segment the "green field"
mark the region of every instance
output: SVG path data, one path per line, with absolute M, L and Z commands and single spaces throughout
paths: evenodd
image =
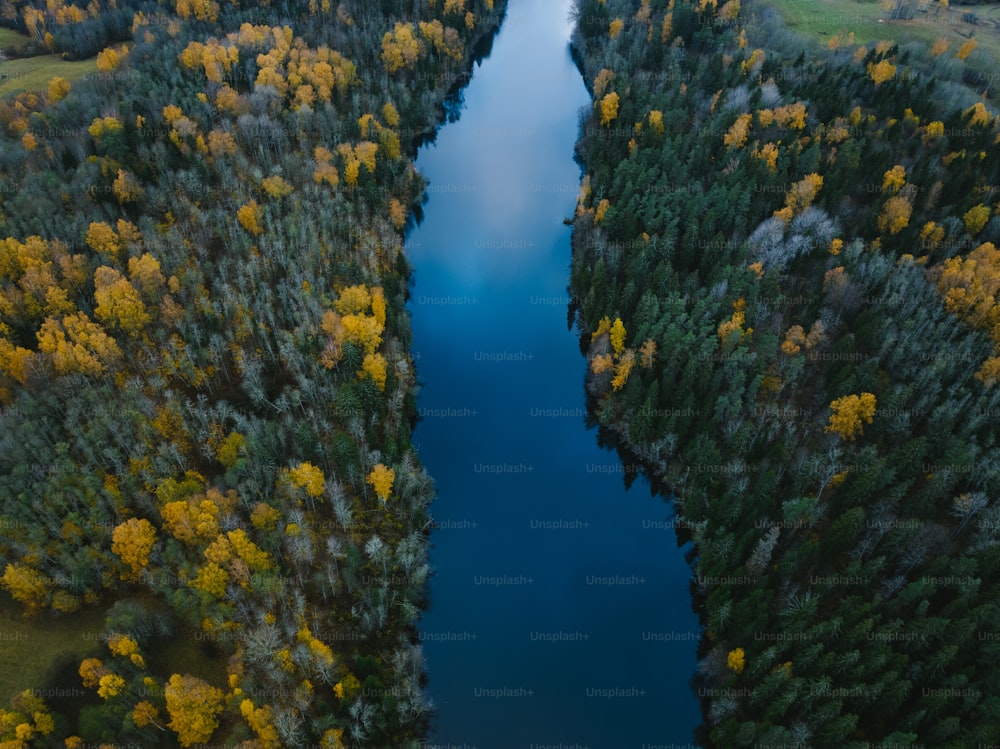
M 63 60 L 59 55 L 52 54 L 33 57 L 12 59 L 0 62 L 0 97 L 5 97 L 23 90 L 38 91 L 47 91 L 49 82 L 53 77 L 60 76 L 71 82 L 89 74 L 97 71 L 95 59 L 76 61 Z
M 0 28 L 0 52 L 8 50 L 12 51 L 14 55 L 21 55 L 26 51 L 30 38 L 9 28 Z
M 976 6 L 956 6 L 947 11 L 941 10 L 936 2 L 929 3 L 927 12 L 918 12 L 911 21 L 888 21 L 888 13 L 878 0 L 764 0 L 777 9 L 788 27 L 806 36 L 813 37 L 825 43 L 839 33 L 854 32 L 857 44 L 868 44 L 884 39 L 898 42 L 917 41 L 930 45 L 942 36 L 950 42 L 948 54 L 953 55 L 972 34 L 978 42 L 977 50 L 967 62 L 986 72 L 995 72 L 1000 56 L 1000 31 L 991 21 L 1000 20 L 1000 3 Z M 964 12 L 973 12 L 981 20 L 977 26 L 962 22 Z
M 73 615 L 56 618 L 46 613 L 28 619 L 23 616 L 23 607 L 4 593 L 0 593 L 0 707 L 7 707 L 12 696 L 26 689 L 41 689 L 50 675 L 54 662 L 62 656 L 70 655 L 79 660 L 87 657 L 107 655 L 99 637 L 104 627 L 106 608 L 102 606 L 85 610 Z M 74 686 L 82 689 L 82 684 L 60 685 L 66 688 Z

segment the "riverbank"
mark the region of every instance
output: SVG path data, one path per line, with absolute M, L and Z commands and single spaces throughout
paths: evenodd
M 948 317 L 962 283 L 949 276 L 1000 238 L 991 207 L 997 119 L 954 77 L 888 41 L 872 49 L 841 46 L 818 61 L 787 52 L 771 30 L 752 25 L 738 4 L 675 3 L 660 9 L 611 1 L 580 3 L 575 46 L 594 101 L 576 149 L 586 169 L 575 216 L 572 284 L 594 418 L 617 436 L 675 500 L 676 526 L 694 540 L 692 587 L 703 631 L 697 680 L 704 724 L 698 735 L 704 747 L 781 744 L 860 748 L 874 743 L 960 747 L 983 740 L 997 726 L 983 700 L 994 671 L 982 659 L 975 631 L 989 632 L 990 597 L 977 587 L 954 588 L 953 566 L 976 571 L 966 581 L 995 579 L 996 509 L 986 498 L 998 489 L 990 412 L 998 401 L 990 339 Z M 980 685 L 962 705 L 933 701 L 954 678 Z M 967 173 L 952 165 L 963 149 L 975 149 L 980 159 Z

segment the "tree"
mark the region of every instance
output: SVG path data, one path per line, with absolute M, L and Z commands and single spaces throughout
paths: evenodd
M 50 79 L 48 86 L 48 95 L 50 103 L 54 103 L 64 98 L 71 91 L 71 84 L 63 77 L 57 76 Z
M 213 23 L 217 20 L 219 9 L 218 3 L 213 0 L 176 0 L 176 12 L 182 18 L 189 18 L 192 16 L 198 20 Z
M 963 216 L 963 219 L 967 230 L 970 235 L 975 236 L 984 228 L 990 217 L 990 209 L 981 203 L 969 209 Z
M 119 236 L 115 233 L 114 229 L 104 222 L 91 222 L 86 237 L 86 243 L 97 252 L 108 257 L 113 261 L 117 260 L 121 247 L 121 242 Z
M 404 67 L 412 67 L 419 58 L 421 51 L 421 41 L 415 36 L 413 25 L 408 23 L 396 22 L 393 31 L 386 31 L 382 40 L 382 59 L 387 73 L 393 73 Z
M 724 136 L 724 145 L 731 149 L 738 149 L 743 147 L 747 140 L 753 115 L 749 113 L 745 113 L 740 115 Z
M 874 82 L 878 86 L 894 78 L 896 73 L 896 66 L 892 64 L 888 61 L 884 59 L 877 63 L 869 63 L 868 68 L 869 76 Z
M 106 334 L 100 326 L 87 318 L 84 313 L 79 312 L 74 315 L 65 315 L 61 321 L 54 317 L 47 318 L 36 335 L 39 343 L 39 351 L 50 354 L 57 373 L 62 375 L 79 372 L 87 375 L 98 376 L 106 372 L 108 365 L 121 359 L 122 353 L 115 340 Z
M 141 728 L 151 724 L 162 731 L 166 729 L 161 725 L 162 721 L 159 711 L 154 705 L 147 701 L 140 701 L 133 710 L 132 717 L 137 726 Z
M 368 377 L 377 385 L 379 389 L 384 391 L 387 377 L 387 361 L 381 353 L 366 353 L 361 370 L 357 373 L 359 377 Z
M 119 67 L 120 63 L 120 55 L 112 48 L 107 48 L 97 54 L 96 61 L 96 65 L 99 71 L 104 72 L 109 72 Z
M 737 674 L 741 673 L 745 667 L 745 654 L 743 648 L 737 648 L 730 651 L 727 656 L 727 666 Z
M 366 480 L 368 484 L 372 485 L 376 493 L 383 502 L 387 500 L 391 491 L 395 476 L 395 471 L 391 468 L 387 468 L 383 463 L 377 463 L 368 475 Z
M 333 304 L 339 314 L 344 315 L 368 312 L 372 304 L 371 294 L 366 286 L 362 284 L 343 288 L 339 291 L 338 298 Z
M 609 124 L 617 118 L 619 106 L 619 95 L 615 92 L 610 92 L 603 97 L 600 102 L 601 117 L 600 124 L 603 126 Z
M 208 741 L 218 725 L 218 716 L 223 710 L 223 692 L 197 677 L 175 673 L 170 678 L 164 689 L 167 710 L 171 718 L 168 726 L 176 732 L 181 746 L 186 747 L 196 743 L 203 743 Z
M 893 193 L 897 192 L 905 183 L 906 175 L 906 168 L 897 164 L 892 169 L 885 172 L 883 180 L 883 190 L 887 190 Z
M 273 175 L 262 180 L 262 187 L 267 194 L 273 198 L 279 199 L 292 193 L 294 188 L 279 175 Z
M 593 85 L 594 96 L 599 97 L 603 96 L 607 90 L 607 86 L 611 83 L 615 76 L 614 72 L 606 68 L 602 68 L 598 73 L 594 80 Z
M 257 742 L 262 749 L 278 749 L 281 745 L 277 730 L 274 725 L 272 708 L 268 705 L 257 708 L 250 699 L 244 699 L 240 705 L 240 711 L 247 723 L 257 735 Z
M 877 224 L 880 231 L 887 232 L 891 235 L 897 234 L 908 226 L 912 211 L 912 205 L 905 195 L 901 194 L 892 197 L 887 200 L 877 220 Z
M 297 466 L 289 470 L 289 477 L 292 484 L 297 487 L 304 488 L 307 494 L 312 497 L 318 497 L 323 495 L 325 479 L 322 470 L 315 466 L 309 462 L 302 462 Z
M 873 393 L 864 392 L 859 395 L 847 395 L 833 401 L 830 405 L 832 413 L 825 431 L 837 433 L 846 440 L 852 441 L 863 432 L 863 425 L 872 423 L 876 407 L 876 398 Z
M 609 331 L 610 341 L 616 356 L 621 354 L 624 348 L 626 333 L 624 325 L 621 319 L 617 316 Z
M 130 280 L 137 286 L 141 294 L 146 301 L 156 301 L 161 293 L 166 282 L 159 261 L 147 252 L 140 257 L 130 257 L 128 261 L 128 271 Z
M 101 266 L 94 273 L 96 307 L 94 311 L 96 317 L 103 323 L 117 326 L 120 330 L 133 335 L 138 333 L 152 321 L 152 315 L 147 311 L 138 291 L 132 285 L 120 272 L 108 266 Z
M 663 113 L 659 110 L 650 110 L 648 118 L 649 124 L 657 133 L 662 135 L 664 133 L 665 127 L 663 123 Z
M 146 519 L 131 518 L 117 526 L 112 533 L 112 551 L 128 566 L 129 572 L 121 574 L 122 580 L 136 580 L 148 564 L 150 553 L 155 543 L 156 533 L 154 526 Z
M 245 204 L 238 209 L 237 218 L 241 226 L 246 230 L 255 236 L 259 235 L 262 231 L 260 224 L 262 213 L 260 206 L 255 201 L 251 200 L 249 204 Z
M 196 589 L 210 594 L 217 598 L 221 598 L 225 595 L 229 579 L 228 572 L 215 562 L 208 562 L 198 570 L 196 577 L 189 584 Z
M 627 349 L 621 356 L 618 361 L 615 368 L 615 374 L 611 384 L 614 391 L 617 391 L 624 387 L 633 368 L 635 363 L 635 354 L 633 349 Z
M 47 605 L 50 596 L 48 579 L 32 568 L 22 564 L 8 563 L 3 576 L 0 580 L 0 585 L 16 600 L 26 607 L 26 614 L 30 615 L 36 613 Z
M 962 44 L 959 50 L 956 54 L 956 58 L 964 62 L 970 54 L 975 50 L 978 44 L 975 38 L 971 38 Z
M 644 368 L 651 368 L 653 365 L 655 360 L 657 349 L 657 343 L 651 338 L 645 341 L 640 348 L 639 353 L 641 357 L 641 366 Z
M 400 117 L 396 108 L 392 102 L 387 102 L 382 109 L 383 118 L 388 125 L 392 127 L 397 127 L 400 122 Z

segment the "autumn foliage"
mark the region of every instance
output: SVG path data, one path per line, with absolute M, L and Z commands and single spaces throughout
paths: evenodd
M 874 394 L 865 392 L 858 395 L 847 395 L 833 401 L 829 406 L 832 411 L 826 431 L 836 433 L 847 441 L 852 441 L 863 432 L 863 425 L 872 423 L 876 408 L 876 398 Z

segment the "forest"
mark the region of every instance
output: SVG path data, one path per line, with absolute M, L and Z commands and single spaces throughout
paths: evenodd
M 0 101 L 0 581 L 3 611 L 16 607 L 24 625 L 5 633 L 0 649 L 43 661 L 41 683 L 19 683 L 17 672 L 2 677 L 16 692 L 0 709 L 0 746 L 9 749 L 106 746 L 395 747 L 421 746 L 430 710 L 416 621 L 424 604 L 432 486 L 409 440 L 417 416 L 406 304 L 410 279 L 402 238 L 426 186 L 412 165 L 416 149 L 455 108 L 457 92 L 503 20 L 505 0 L 244 2 L 121 0 L 3 0 L 0 24 L 28 36 L 21 53 L 95 60 L 96 71 L 71 82 L 60 76 Z M 46 660 L 37 645 L 46 629 L 93 619 L 104 623 L 80 635 L 94 646 L 87 658 Z
M 691 540 L 692 590 L 703 626 L 695 684 L 703 707 L 697 742 L 706 748 L 785 746 L 848 749 L 887 746 L 957 749 L 990 745 L 1000 734 L 1000 697 L 996 690 L 1000 634 L 1000 452 L 997 445 L 1000 381 L 1000 119 L 976 78 L 962 75 L 978 54 L 976 42 L 858 44 L 847 32 L 820 47 L 784 30 L 773 8 L 755 0 L 577 0 L 573 50 L 594 105 L 582 114 L 577 156 L 584 170 L 574 223 L 571 294 L 589 368 L 586 382 L 593 418 L 626 460 L 639 460 L 670 503 L 682 543 Z

